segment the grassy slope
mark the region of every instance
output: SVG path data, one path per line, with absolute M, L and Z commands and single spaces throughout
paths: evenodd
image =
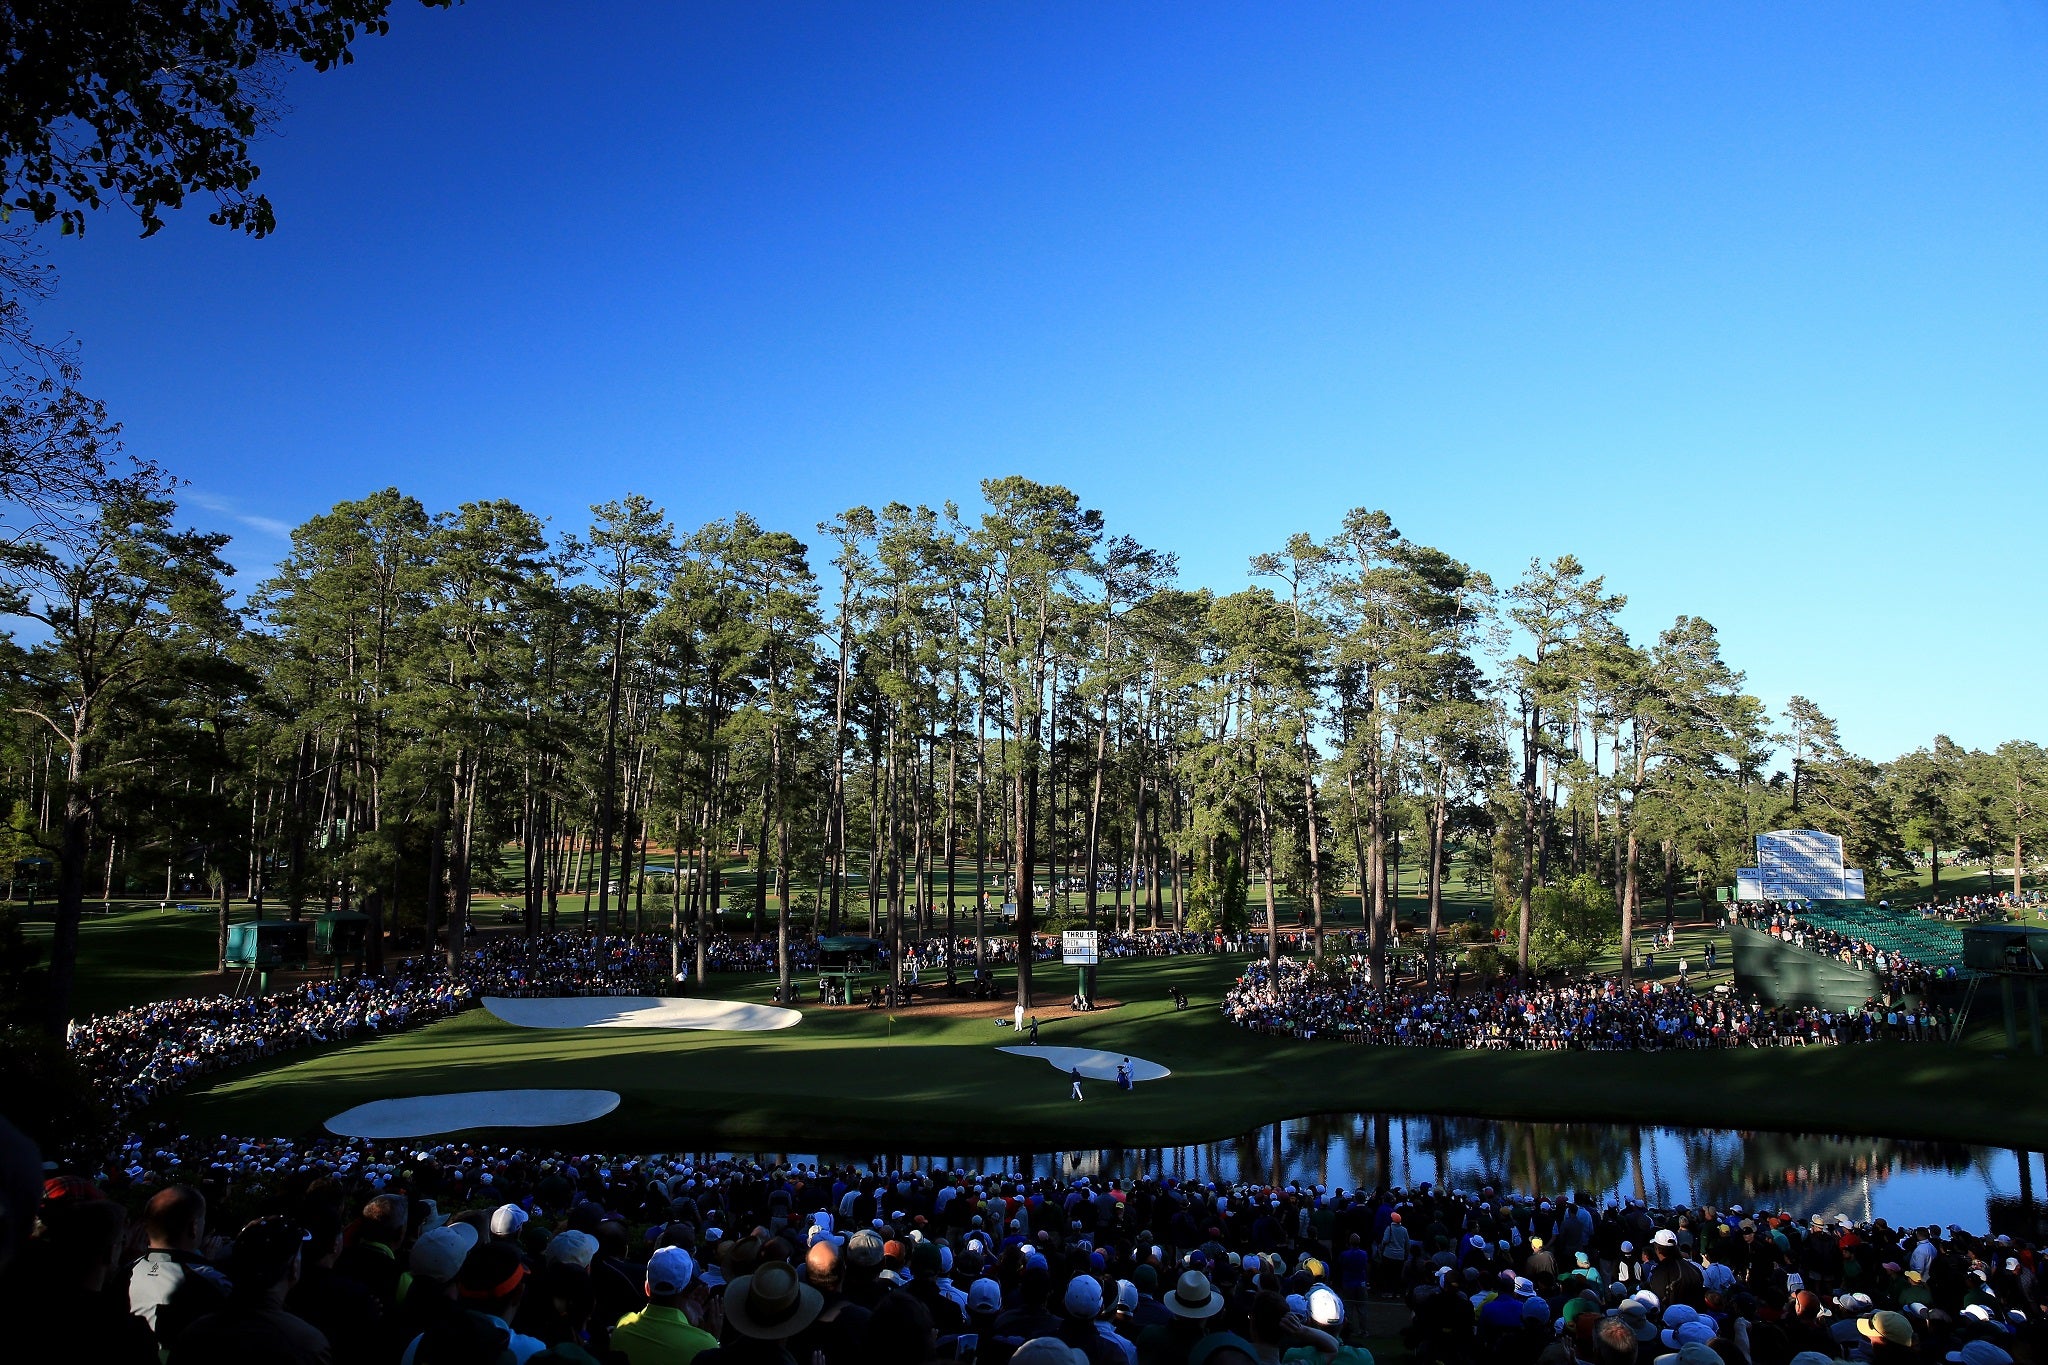
M 1090 1085 L 1090 1103 L 1072 1104 L 1063 1077 L 1045 1064 L 992 1052 L 1015 1037 L 987 1020 L 945 1020 L 864 1011 L 814 1012 L 796 1030 L 754 1036 L 606 1030 L 541 1031 L 510 1028 L 477 1011 L 423 1030 L 232 1078 L 183 1102 L 182 1124 L 195 1132 L 304 1133 L 353 1104 L 397 1095 L 511 1087 L 608 1087 L 625 1100 L 612 1116 L 576 1130 L 578 1144 L 648 1149 L 1009 1152 L 1109 1145 L 1158 1146 L 1223 1138 L 1283 1116 L 1380 1109 L 1536 1119 L 1633 1121 L 1957 1139 L 2030 1149 L 2048 1146 L 2048 1110 L 2013 1101 L 2048 1080 L 2048 1065 L 2030 1056 L 2003 1060 L 1986 1030 L 1959 1047 L 1891 1045 L 1674 1054 L 1489 1053 L 1298 1043 L 1253 1036 L 1225 1024 L 1213 1006 L 1237 964 L 1210 958 L 1116 963 L 1103 969 L 1103 994 L 1129 1002 L 1120 1009 L 1043 1029 L 1042 1041 L 1127 1051 L 1171 1066 L 1175 1075 L 1123 1095 L 1107 1084 Z M 713 995 L 764 999 L 764 980 L 714 980 Z M 1163 995 L 1177 981 L 1195 998 L 1190 1012 L 1175 1015 Z M 1066 974 L 1054 969 L 1046 985 L 1063 990 Z
M 113 914 L 88 913 L 82 925 L 75 991 L 75 1013 L 80 1016 L 112 1010 L 143 1001 L 222 990 L 221 978 L 213 969 L 216 960 L 218 921 L 210 914 L 158 910 L 153 902 L 146 908 L 122 908 L 118 900 Z M 46 958 L 52 929 L 46 906 L 39 906 L 37 917 L 23 922 L 24 939 Z

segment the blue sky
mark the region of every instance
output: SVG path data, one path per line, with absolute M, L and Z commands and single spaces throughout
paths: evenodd
M 125 421 L 130 444 L 187 476 L 194 518 L 237 534 L 232 557 L 259 576 L 293 524 L 341 499 L 394 483 L 435 507 L 503 495 L 578 530 L 591 502 L 641 490 L 686 526 L 740 509 L 800 532 L 851 502 L 971 500 L 980 477 L 1012 472 L 1071 485 L 1117 529 L 1179 553 L 1188 582 L 1235 589 L 1250 555 L 1362 505 L 1508 581 L 1531 556 L 1573 552 L 1632 600 L 1625 621 L 1643 639 L 1683 610 L 1708 617 L 1766 702 L 1805 692 L 1840 719 L 1851 747 L 1885 758 L 1943 731 L 1970 745 L 2044 734 L 2037 703 L 2046 659 L 2039 546 L 2048 420 L 2048 21 L 2038 3 L 1779 5 L 555 4 L 477 0 L 447 14 L 406 7 L 348 70 L 293 81 L 289 116 L 261 153 L 281 229 L 259 243 L 208 226 L 195 209 L 146 242 L 114 216 L 50 250 L 63 282 L 46 320 L 82 338 L 90 383 Z

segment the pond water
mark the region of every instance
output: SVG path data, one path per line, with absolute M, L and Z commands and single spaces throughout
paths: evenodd
M 1456 1117 L 1352 1113 L 1291 1119 L 1222 1141 L 1163 1148 L 1115 1148 L 995 1157 L 880 1153 L 772 1154 L 795 1160 L 845 1160 L 895 1167 L 911 1164 L 1028 1170 L 1037 1175 L 1166 1176 L 1207 1181 L 1309 1182 L 1353 1190 L 1432 1183 L 1472 1191 L 1484 1186 L 1520 1193 L 1551 1194 L 1576 1189 L 1604 1200 L 1639 1196 L 1654 1205 L 1780 1207 L 1800 1216 L 1845 1214 L 1859 1221 L 1883 1217 L 1894 1225 L 1959 1224 L 1970 1229 L 2036 1236 L 2044 1174 L 2043 1155 L 1963 1144 L 1852 1136 L 1643 1126 L 1498 1121 Z

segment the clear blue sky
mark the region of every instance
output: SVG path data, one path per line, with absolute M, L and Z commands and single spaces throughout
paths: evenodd
M 851 502 L 972 500 L 978 478 L 1011 471 L 1071 485 L 1116 528 L 1180 554 L 1188 581 L 1233 590 L 1249 556 L 1364 504 L 1506 581 L 1532 556 L 1572 551 L 1632 599 L 1626 622 L 1643 639 L 1681 610 L 1707 616 L 1767 703 L 1801 691 L 1838 716 L 1851 747 L 1884 758 L 1944 731 L 1971 745 L 2047 735 L 2041 533 L 2048 410 L 2048 24 L 2038 3 L 1664 5 L 564 4 L 475 0 L 449 14 L 406 7 L 349 70 L 294 80 L 291 112 L 262 155 L 281 230 L 259 243 L 208 226 L 195 208 L 148 242 L 113 216 L 51 249 L 64 281 L 48 319 L 83 338 L 90 381 L 126 423 L 130 444 L 189 477 L 194 517 L 237 534 L 233 555 L 255 577 L 282 551 L 281 530 L 341 499 L 395 483 L 435 507 L 503 495 L 578 530 L 592 501 L 642 490 L 686 526 L 742 508 L 800 532 Z

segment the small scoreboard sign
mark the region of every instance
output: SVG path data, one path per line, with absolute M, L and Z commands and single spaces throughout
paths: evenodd
M 1067 930 L 1062 933 L 1063 965 L 1093 966 L 1098 964 L 1098 932 L 1093 930 Z

